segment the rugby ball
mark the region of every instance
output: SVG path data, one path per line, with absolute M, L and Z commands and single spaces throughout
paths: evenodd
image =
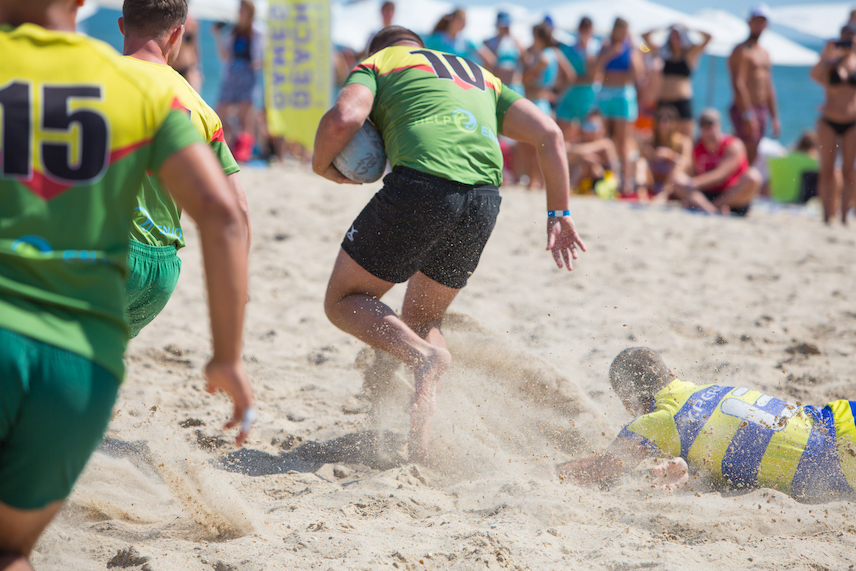
M 386 157 L 383 139 L 374 125 L 366 120 L 352 139 L 334 159 L 333 164 L 344 176 L 353 181 L 361 183 L 375 182 L 383 176 L 386 166 Z

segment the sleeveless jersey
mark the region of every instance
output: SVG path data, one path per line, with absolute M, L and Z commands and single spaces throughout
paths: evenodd
M 507 110 L 520 96 L 505 86 L 492 74 L 471 61 L 449 54 L 412 46 L 393 46 L 380 51 L 356 66 L 345 84 L 358 83 L 369 88 L 376 97 L 370 117 L 382 134 L 391 167 L 404 166 L 449 180 L 471 185 L 484 184 L 500 185 L 502 181 L 502 155 L 497 137 Z
M 220 118 L 182 76 L 169 66 L 127 57 L 126 62 L 128 67 L 140 75 L 145 75 L 154 81 L 169 88 L 189 115 L 196 130 L 209 145 L 220 162 L 226 175 L 234 174 L 240 170 L 225 141 Z M 131 231 L 131 239 L 154 246 L 162 246 L 175 245 L 177 249 L 185 246 L 180 220 L 181 211 L 167 191 L 163 189 L 156 176 L 150 175 L 145 178 L 141 190 L 138 195 Z
M 729 135 L 723 135 L 723 139 L 721 144 L 716 151 L 711 153 L 705 147 L 700 139 L 693 149 L 693 155 L 695 174 L 698 175 L 703 174 L 715 168 L 719 165 L 726 150 L 729 144 L 736 140 L 736 137 Z M 748 160 L 745 154 L 737 169 L 722 185 L 715 188 L 705 189 L 708 192 L 721 192 L 738 183 L 749 168 Z
M 849 495 L 856 487 L 856 427 L 854 421 L 856 402 L 836 401 L 822 408 L 791 404 L 751 389 L 712 385 L 700 386 L 676 379 L 658 392 L 651 413 L 636 418 L 623 429 L 619 436 L 632 439 L 651 449 L 682 458 L 713 476 L 714 480 L 740 487 L 769 487 L 795 496 L 809 495 L 820 488 Z
M 485 41 L 484 44 L 496 57 L 496 66 L 500 69 L 515 69 L 519 67 L 520 57 L 520 50 L 514 38 L 509 35 L 503 36 L 496 36 Z
M 0 88 L 0 323 L 1 327 L 83 356 L 99 364 L 121 379 L 124 373 L 122 358 L 128 337 L 124 293 L 131 214 L 146 170 L 156 172 L 169 156 L 201 139 L 167 88 L 128 69 L 123 58 L 106 44 L 75 33 L 49 31 L 29 23 L 16 28 L 0 25 Z

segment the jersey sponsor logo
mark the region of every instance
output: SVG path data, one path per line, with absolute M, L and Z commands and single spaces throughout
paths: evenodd
M 475 115 L 466 109 L 458 108 L 453 111 L 451 115 L 437 115 L 420 118 L 414 121 L 411 125 L 414 126 L 431 123 L 443 125 L 454 125 L 459 130 L 465 132 L 473 132 L 480 127 Z M 481 125 L 479 132 L 481 136 L 486 138 L 499 147 L 498 137 L 492 129 L 485 125 Z
M 11 249 L 18 255 L 25 258 L 36 259 L 47 259 L 56 258 L 56 254 L 59 253 L 62 260 L 69 263 L 86 263 L 93 264 L 97 263 L 114 264 L 103 252 L 92 250 L 71 250 L 55 251 L 50 243 L 43 237 L 32 235 L 28 235 L 17 239 L 12 242 Z
M 458 108 L 454 111 L 452 115 L 454 122 L 459 129 L 467 131 L 474 131 L 478 125 L 477 119 L 472 113 L 467 110 Z
M 681 456 L 685 457 L 700 432 L 721 400 L 734 387 L 722 387 L 714 385 L 702 391 L 694 393 L 675 415 L 675 421 L 681 443 Z
M 151 234 L 153 229 L 157 229 L 162 235 L 168 238 L 178 240 L 182 239 L 183 233 L 181 228 L 179 228 L 156 224 L 147 210 L 143 206 L 139 206 L 134 209 L 134 218 L 133 222 L 143 231 Z

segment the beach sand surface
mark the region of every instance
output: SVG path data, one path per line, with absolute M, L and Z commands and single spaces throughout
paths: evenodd
M 234 433 L 221 430 L 231 411 L 226 396 L 206 394 L 200 372 L 211 352 L 197 234 L 188 220 L 181 283 L 164 312 L 129 345 L 127 374 L 105 442 L 92 459 L 65 508 L 38 545 L 32 559 L 38 570 L 252 571 L 290 569 L 522 570 L 741 569 L 835 570 L 852 568 L 856 558 L 856 513 L 852 502 L 801 503 L 773 490 L 719 491 L 699 480 L 672 495 L 653 489 L 643 467 L 608 487 L 581 487 L 556 478 L 555 464 L 603 449 L 630 418 L 607 384 L 608 364 L 623 347 L 645 345 L 657 349 L 681 380 L 753 387 L 780 398 L 812 405 L 855 396 L 853 357 L 856 334 L 856 229 L 824 226 L 818 218 L 766 212 L 742 220 L 689 214 L 681 210 L 575 198 L 570 208 L 588 247 L 571 273 L 557 269 L 545 247 L 545 197 L 513 187 L 503 189 L 502 213 L 476 273 L 453 304 L 444 327 L 454 360 L 440 398 L 431 462 L 421 466 L 407 462 L 405 446 L 412 378 L 403 367 L 333 327 L 323 314 L 322 297 L 341 240 L 353 219 L 380 185 L 336 186 L 294 164 L 241 172 L 252 213 L 251 295 L 245 333 L 245 359 L 258 399 L 259 421 L 242 449 L 233 448 Z M 405 286 L 395 286 L 386 299 L 399 309 Z

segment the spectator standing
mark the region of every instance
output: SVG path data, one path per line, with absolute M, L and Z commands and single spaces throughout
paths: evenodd
M 238 21 L 225 38 L 223 34 L 223 23 L 214 24 L 213 31 L 221 60 L 225 63 L 216 113 L 223 119 L 224 133 L 236 159 L 244 162 L 251 158 L 255 139 L 254 135 L 255 129 L 254 98 L 258 73 L 263 67 L 263 35 L 254 23 L 255 6 L 251 0 L 241 0 Z M 237 114 L 238 134 L 234 132 L 231 117 Z
M 780 127 L 776 95 L 772 79 L 772 66 L 769 53 L 757 43 L 767 24 L 769 17 L 769 8 L 763 3 L 751 8 L 749 21 L 750 35 L 747 40 L 735 47 L 728 61 L 728 66 L 735 98 L 729 112 L 737 135 L 744 143 L 750 165 L 754 164 L 758 146 L 765 133 L 768 119 L 771 123 L 773 137 L 779 137 Z
M 476 63 L 483 63 L 488 67 L 494 66 L 494 57 L 486 47 L 480 49 L 470 40 L 464 37 L 462 32 L 466 25 L 466 12 L 462 9 L 456 9 L 452 12 L 445 15 L 439 20 L 431 34 L 424 39 L 426 48 L 449 53 L 472 60 Z
M 524 51 L 523 47 L 517 39 L 511 35 L 510 29 L 511 21 L 510 15 L 506 12 L 501 11 L 497 13 L 496 27 L 497 35 L 484 41 L 484 47 L 492 53 L 496 63 L 488 69 L 507 86 L 519 93 L 523 93 L 521 70 L 521 57 Z
M 699 58 L 712 38 L 710 34 L 702 31 L 697 32 L 703 37 L 699 44 L 693 44 L 689 37 L 689 30 L 681 24 L 674 24 L 667 29 L 668 35 L 665 45 L 658 46 L 653 42 L 652 37 L 656 29 L 643 34 L 642 38 L 651 49 L 654 56 L 662 59 L 662 68 L 657 97 L 657 109 L 672 105 L 678 112 L 680 120 L 679 124 L 681 132 L 688 137 L 693 136 L 693 116 L 692 103 L 693 93 L 691 76 L 698 64 Z
M 574 70 L 576 77 L 572 84 L 561 97 L 555 108 L 557 122 L 564 133 L 566 141 L 571 142 L 578 140 L 580 134 L 579 129 L 581 123 L 588 115 L 594 107 L 596 94 L 600 86 L 594 83 L 595 66 L 598 54 L 601 49 L 601 43 L 593 35 L 593 22 L 588 16 L 581 18 L 578 28 L 576 42 L 572 45 L 559 44 L 560 49 Z
M 621 18 L 617 18 L 607 44 L 603 47 L 596 63 L 597 77 L 602 78 L 602 86 L 597 97 L 597 103 L 601 113 L 611 124 L 611 136 L 616 145 L 621 163 L 621 194 L 628 195 L 632 192 L 631 183 L 634 179 L 634 165 L 630 158 L 631 134 L 628 127 L 638 118 L 638 105 L 635 83 L 642 71 L 641 52 L 632 45 L 627 21 Z
M 201 71 L 201 62 L 199 46 L 199 26 L 198 21 L 188 16 L 185 26 L 185 31 L 183 36 L 180 50 L 174 61 L 170 65 L 181 75 L 182 75 L 195 91 L 200 92 L 202 88 L 204 78 Z
M 856 52 L 853 45 L 854 29 L 850 24 L 841 29 L 840 40 L 828 42 L 824 47 L 820 61 L 811 69 L 810 76 L 825 89 L 825 101 L 817 126 L 820 154 L 819 188 L 823 209 L 824 222 L 829 224 L 839 209 L 842 223 L 846 224 L 848 211 L 854 196 L 856 181 L 854 166 L 856 159 Z M 836 191 L 835 176 L 835 163 L 839 147 L 841 149 L 842 163 L 841 169 L 842 183 L 840 193 Z

